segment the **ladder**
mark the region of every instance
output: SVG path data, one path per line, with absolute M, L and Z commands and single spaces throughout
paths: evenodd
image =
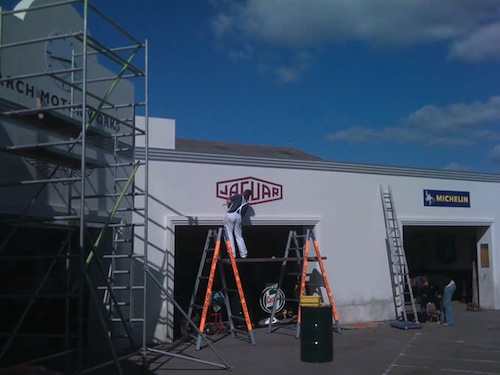
M 142 272 L 145 256 L 135 248 L 135 238 L 142 235 L 145 227 L 144 216 L 144 192 L 139 190 L 135 181 L 137 172 L 145 167 L 143 162 L 132 158 L 132 152 L 136 145 L 136 136 L 133 132 L 113 135 L 113 161 L 111 165 L 111 172 L 114 180 L 113 189 L 108 196 L 113 205 L 113 210 L 119 218 L 119 222 L 110 223 L 109 226 L 112 231 L 112 247 L 110 253 L 102 256 L 108 265 L 107 284 L 98 286 L 97 289 L 103 291 L 102 301 L 107 311 L 106 321 L 109 328 L 108 335 L 115 341 L 130 340 L 129 333 L 123 326 L 125 324 L 130 327 L 130 331 L 140 332 L 143 326 L 145 318 L 144 309 L 138 308 L 141 304 L 145 291 L 145 287 Z
M 306 286 L 314 287 L 321 293 L 320 287 L 324 287 L 327 293 L 329 302 L 332 309 L 332 314 L 337 332 L 341 334 L 341 327 L 333 297 L 328 280 L 319 246 L 314 234 L 313 230 L 307 228 L 306 235 L 298 235 L 295 230 L 290 230 L 278 280 L 277 286 L 277 290 L 280 290 L 285 282 L 285 277 L 293 279 L 287 283 L 295 283 L 299 286 L 296 298 L 285 298 L 285 302 L 297 303 L 297 313 L 296 338 L 300 338 L 301 318 L 300 300 L 306 293 Z M 275 316 L 278 304 L 284 302 L 279 300 L 279 293 L 276 293 L 268 325 L 268 333 L 272 333 L 272 329 L 276 324 Z M 321 275 L 321 283 L 318 283 L 317 277 L 313 276 L 312 272 L 317 271 L 316 269 L 308 273 L 308 266 L 309 262 L 318 262 Z M 311 245 L 312 243 L 316 256 L 310 256 Z
M 210 229 L 207 235 L 203 251 L 193 292 L 187 314 L 189 319 L 186 323 L 185 332 L 187 332 L 187 323 L 194 318 L 196 313 L 201 313 L 200 317 L 199 330 L 196 342 L 196 350 L 200 350 L 202 339 L 207 339 L 200 335 L 207 335 L 207 319 L 212 301 L 215 277 L 218 265 L 222 292 L 229 325 L 229 330 L 233 337 L 242 333 L 247 334 L 249 340 L 252 345 L 256 344 L 251 322 L 235 258 L 225 228 L 221 227 L 217 229 Z M 229 289 L 223 267 L 224 263 L 230 263 L 232 268 L 236 289 L 230 288 Z M 241 305 L 242 311 L 242 315 L 232 311 L 231 302 L 237 300 Z M 221 257 L 221 245 L 224 240 L 229 258 L 229 259 Z M 240 327 L 246 327 L 246 330 Z
M 410 281 L 410 276 L 398 220 L 390 186 L 389 185 L 387 191 L 380 185 L 380 190 L 384 216 L 388 256 L 395 310 L 397 319 L 406 322 L 413 321 L 418 323 L 418 318 L 415 300 Z M 410 314 L 413 319 L 408 318 Z

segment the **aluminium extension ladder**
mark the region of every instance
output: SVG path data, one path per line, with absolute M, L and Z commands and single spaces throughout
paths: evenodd
M 380 190 L 384 216 L 385 225 L 389 265 L 391 276 L 391 282 L 397 319 L 406 322 L 413 322 L 418 323 L 418 317 L 415 300 L 410 281 L 410 276 L 405 251 L 404 249 L 398 220 L 390 186 L 389 185 L 386 192 L 381 185 Z
M 277 285 L 279 291 L 285 282 L 285 277 L 293 279 L 287 283 L 294 282 L 300 282 L 300 287 L 297 298 L 285 298 L 285 302 L 289 301 L 297 304 L 297 313 L 296 338 L 300 338 L 301 320 L 300 298 L 305 295 L 307 278 L 309 281 L 308 286 L 324 287 L 327 293 L 330 305 L 332 309 L 332 314 L 337 332 L 341 334 L 341 328 L 335 304 L 326 273 L 319 246 L 314 234 L 313 230 L 307 228 L 306 235 L 298 235 L 294 229 L 289 232 L 288 239 Z M 308 261 L 314 262 L 318 262 L 322 280 L 321 284 L 313 280 L 310 273 L 308 275 Z M 272 333 L 272 327 L 275 326 L 275 316 L 278 303 L 284 302 L 279 300 L 279 293 L 276 293 L 268 325 L 268 333 Z M 310 256 L 311 243 L 317 256 Z
M 234 338 L 239 333 L 247 334 L 251 344 L 255 345 L 255 339 L 249 314 L 235 258 L 225 228 L 221 227 L 217 229 L 210 229 L 208 232 L 196 280 L 187 315 L 192 320 L 197 312 L 201 312 L 199 328 L 199 332 L 196 343 L 196 350 L 200 350 L 202 339 L 201 334 L 206 335 L 207 323 L 207 317 L 212 301 L 214 281 L 218 265 L 219 267 L 219 273 L 227 316 L 229 325 L 229 330 Z M 223 263 L 227 263 L 228 259 L 223 259 L 221 255 L 221 245 L 224 240 L 231 265 L 237 290 L 228 288 L 227 282 L 223 266 Z M 243 316 L 233 313 L 231 306 L 230 292 L 233 298 L 238 298 L 241 305 Z M 246 326 L 246 330 L 240 328 Z

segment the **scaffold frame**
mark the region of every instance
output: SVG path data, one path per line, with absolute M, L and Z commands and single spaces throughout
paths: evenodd
M 3 235 L 0 244 L 0 260 L 25 267 L 23 262 L 36 265 L 38 286 L 28 294 L 15 286 L 10 294 L 5 289 L 0 292 L 0 297 L 6 304 L 15 299 L 23 301 L 19 319 L 0 334 L 0 366 L 14 366 L 25 364 L 63 363 L 79 373 L 89 373 L 107 366 L 114 366 L 116 373 L 123 374 L 121 360 L 146 351 L 148 208 L 148 117 L 148 43 L 137 39 L 85 0 L 69 0 L 37 3 L 9 11 L 0 8 L 0 68 L 7 57 L 29 46 L 40 48 L 66 41 L 77 47 L 66 62 L 67 67 L 19 72 L 14 75 L 0 70 L 0 87 L 7 87 L 17 82 L 55 82 L 67 92 L 65 100 L 36 95 L 30 107 L 0 93 L 0 127 L 25 128 L 34 134 L 43 133 L 44 140 L 19 137 L 9 144 L 3 144 L 0 153 L 29 171 L 22 177 L 0 183 L 2 194 L 21 194 L 28 186 L 25 205 L 17 212 L 0 209 L 0 226 Z M 81 16 L 80 29 L 17 40 L 4 30 L 10 18 L 28 18 L 31 13 L 62 11 L 70 7 Z M 26 324 L 36 306 L 42 303 L 50 306 L 56 298 L 64 310 L 63 331 L 47 332 L 34 324 Z M 65 232 L 64 239 L 56 251 L 45 254 L 43 247 L 16 252 L 16 247 L 23 244 L 21 230 L 35 231 L 34 227 L 48 233 Z M 97 325 L 103 334 L 100 340 L 107 348 L 90 362 L 88 328 Z M 54 341 L 54 350 L 44 350 L 42 355 L 15 347 L 17 341 L 40 340 L 40 347 Z M 62 268 L 58 275 L 64 277 L 62 295 L 47 295 L 46 287 L 53 277 L 54 269 Z M 51 207 L 50 214 L 38 210 L 37 205 L 48 196 L 55 191 L 64 204 Z M 98 38 L 103 25 L 120 35 L 119 45 L 109 45 Z M 131 100 L 118 101 L 117 87 L 136 87 Z M 135 149 L 139 141 L 146 151 L 140 161 L 136 158 Z M 96 125 L 101 117 L 116 127 L 110 130 Z M 92 71 L 91 61 L 104 66 L 101 76 Z M 112 181 L 112 186 L 96 184 L 98 173 L 106 181 Z M 93 21 L 100 26 L 95 36 L 90 34 Z M 144 124 L 136 124 L 137 115 L 144 116 Z M 42 263 L 49 263 L 42 276 Z M 28 325 L 32 332 L 24 331 Z

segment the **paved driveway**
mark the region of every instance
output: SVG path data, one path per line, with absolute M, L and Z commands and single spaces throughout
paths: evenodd
M 254 329 L 256 345 L 252 345 L 246 341 L 228 336 L 213 342 L 214 351 L 207 347 L 198 351 L 189 343 L 160 347 L 156 349 L 194 358 L 203 362 L 192 361 L 151 352 L 147 354 L 149 374 L 227 374 L 230 370 L 232 374 L 341 374 L 389 374 L 393 375 L 412 374 L 458 374 L 462 375 L 475 374 L 500 374 L 500 311 L 467 311 L 465 305 L 454 302 L 457 325 L 451 327 L 443 326 L 431 322 L 423 323 L 423 329 L 401 330 L 390 326 L 388 322 L 380 322 L 359 327 L 347 325 L 341 334 L 333 333 L 334 360 L 326 363 L 307 363 L 300 360 L 301 340 L 295 338 L 295 330 L 281 328 L 270 334 L 263 328 Z M 138 373 L 137 368 L 130 362 L 131 368 L 127 373 Z M 222 367 L 213 366 L 204 362 L 217 363 Z M 229 370 L 223 368 L 227 364 Z

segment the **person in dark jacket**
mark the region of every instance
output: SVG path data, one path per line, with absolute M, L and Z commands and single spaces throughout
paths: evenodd
M 450 326 L 455 324 L 453 311 L 452 306 L 452 298 L 454 293 L 456 289 L 456 285 L 454 281 L 450 278 L 443 275 L 437 274 L 435 275 L 425 275 L 423 280 L 425 285 L 432 287 L 442 298 L 442 307 L 440 317 L 440 322 L 441 324 Z
M 225 228 L 231 244 L 233 255 L 236 256 L 235 239 L 238 246 L 239 254 L 241 258 L 246 258 L 248 253 L 247 248 L 242 233 L 242 218 L 245 214 L 248 208 L 248 204 L 252 191 L 247 189 L 243 194 L 236 194 L 228 198 L 226 202 L 228 209 L 224 222 Z

